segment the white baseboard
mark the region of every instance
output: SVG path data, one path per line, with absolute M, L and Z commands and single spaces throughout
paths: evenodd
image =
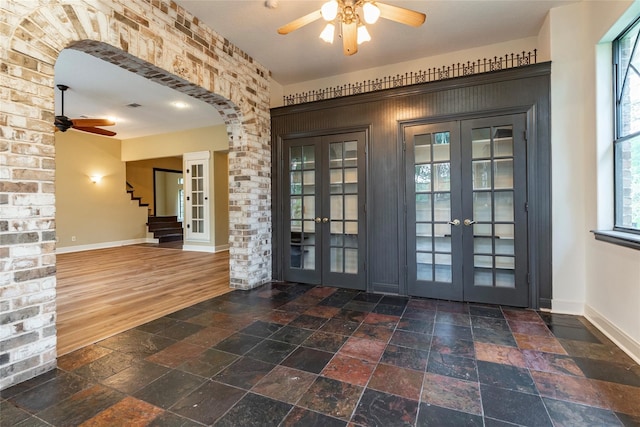
M 109 248 L 116 247 L 139 244 L 146 243 L 157 243 L 157 239 L 141 238 L 137 239 L 134 239 L 118 241 L 95 243 L 95 244 L 80 245 L 63 247 L 56 247 L 56 254 L 60 254 L 78 252 L 92 250 Z
M 212 247 L 210 246 L 203 246 L 195 245 L 183 244 L 183 251 L 192 251 L 212 253 L 216 253 L 230 250 L 229 249 L 229 245 L 220 245 Z
M 621 330 L 602 315 L 596 310 L 586 304 L 584 316 L 599 330 L 610 339 L 637 363 L 640 363 L 640 343 Z
M 190 251 L 201 252 L 214 253 L 216 252 L 215 247 L 211 246 L 203 246 L 193 245 L 183 244 L 182 249 L 184 251 Z
M 564 300 L 552 299 L 552 307 L 551 312 L 561 314 L 584 315 L 584 303 L 575 301 Z

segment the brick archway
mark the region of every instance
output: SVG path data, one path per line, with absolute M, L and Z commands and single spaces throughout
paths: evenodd
M 60 51 L 69 48 L 80 50 L 211 104 L 225 120 L 229 137 L 230 209 L 230 287 L 246 289 L 258 286 L 271 279 L 271 242 L 269 72 L 248 56 L 172 2 L 133 0 L 110 0 L 62 2 L 24 2 L 10 0 L 0 5 L 0 10 L 7 18 L 0 30 L 0 91 L 4 100 L 0 105 L 0 156 L 5 160 L 0 168 L 0 258 L 3 267 L 0 279 L 0 390 L 55 368 L 56 350 L 55 323 L 55 149 L 53 131 L 54 64 Z

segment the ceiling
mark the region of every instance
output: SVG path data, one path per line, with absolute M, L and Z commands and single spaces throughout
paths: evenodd
M 65 84 L 69 87 L 64 96 L 64 115 L 72 119 L 85 117 L 92 118 L 111 118 L 117 125 L 103 128 L 117 132 L 115 138 L 124 140 L 139 137 L 217 125 L 224 123 L 216 109 L 209 104 L 154 82 L 122 68 L 90 55 L 73 49 L 66 49 L 61 52 L 55 65 L 55 84 Z M 55 115 L 61 115 L 61 100 L 60 91 L 55 88 Z M 186 104 L 185 108 L 175 107 L 178 102 Z M 140 104 L 137 108 L 127 106 L 133 103 Z
M 424 12 L 428 16 L 424 25 L 416 28 L 381 19 L 376 24 L 367 26 L 373 40 L 362 45 L 354 56 L 344 56 L 339 38 L 332 46 L 317 38 L 324 25 L 321 21 L 314 22 L 287 35 L 277 35 L 277 28 L 297 18 L 320 8 L 324 0 L 268 0 L 278 6 L 268 9 L 265 0 L 174 0 L 180 5 L 270 70 L 275 81 L 287 85 L 375 67 L 537 35 L 549 9 L 577 1 L 573 0 L 488 0 L 402 1 L 388 0 L 389 4 Z M 81 52 L 64 49 L 55 64 L 55 83 L 70 86 L 65 95 L 64 113 L 67 117 L 114 118 L 117 125 L 107 128 L 116 132 L 119 140 L 221 124 L 220 116 L 212 106 Z M 60 93 L 56 88 L 56 114 L 61 114 Z M 188 103 L 189 108 L 177 109 L 174 102 Z M 128 107 L 132 103 L 141 104 L 138 108 Z
M 404 1 L 388 0 L 383 2 L 425 13 L 427 17 L 423 26 L 416 28 L 383 19 L 372 25 L 366 25 L 373 40 L 359 46 L 358 53 L 352 56 L 343 56 L 341 42 L 337 37 L 332 46 L 320 40 L 319 35 L 325 25 L 319 20 L 286 35 L 279 35 L 276 29 L 295 19 L 319 9 L 326 0 L 269 0 L 278 6 L 270 10 L 264 0 L 173 0 L 178 4 L 247 53 L 272 72 L 273 78 L 282 85 L 287 85 L 355 71 L 517 39 L 537 36 L 549 9 L 577 1 L 575 0 L 449 0 Z

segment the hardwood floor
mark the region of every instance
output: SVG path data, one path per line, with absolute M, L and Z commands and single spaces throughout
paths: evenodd
M 103 249 L 57 255 L 57 324 L 58 356 L 62 355 L 183 308 L 219 295 L 229 292 L 229 259 L 227 251 L 214 254 L 138 245 Z

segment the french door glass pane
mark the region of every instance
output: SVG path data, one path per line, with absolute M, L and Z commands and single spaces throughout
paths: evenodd
M 434 164 L 433 189 L 435 191 L 450 191 L 450 163 L 443 163 L 439 164 Z
M 433 281 L 433 254 L 428 252 L 419 252 L 416 254 L 417 264 L 417 280 Z
M 443 254 L 435 253 L 435 280 L 439 282 L 452 282 L 452 272 L 451 267 L 452 259 L 451 254 Z
M 357 141 L 329 143 L 329 186 L 331 195 L 329 199 L 330 203 L 330 224 L 331 235 L 329 241 L 329 267 L 331 272 L 353 274 L 358 274 L 358 247 L 357 243 L 359 214 L 358 209 L 358 179 L 357 168 L 358 162 Z
M 514 169 L 513 131 L 511 126 L 499 126 L 472 129 L 472 178 L 474 227 L 474 286 L 480 286 L 511 288 L 515 287 L 514 196 Z
M 503 159 L 499 160 L 494 160 L 495 189 L 508 189 L 513 188 L 513 159 Z
M 452 218 L 451 211 L 451 197 L 450 193 L 438 193 L 434 195 L 434 202 L 435 200 L 433 216 L 435 221 L 441 221 L 448 222 Z
M 290 243 L 290 267 L 294 269 L 315 270 L 315 248 L 316 240 L 315 236 L 316 224 L 314 220 L 316 213 L 315 201 L 316 197 L 315 174 L 316 167 L 314 145 L 302 146 L 290 147 L 289 154 L 289 175 L 290 179 L 289 186 L 290 192 L 289 196 Z
M 473 192 L 473 210 L 474 220 L 478 222 L 484 221 L 491 222 L 492 220 L 492 194 L 489 192 Z
M 507 126 L 503 127 L 498 127 L 494 128 L 494 157 L 502 157 L 504 156 L 509 157 L 513 157 L 513 132 L 511 126 Z
M 303 176 L 304 178 L 303 184 L 303 188 L 304 194 L 315 194 L 315 171 L 311 170 L 312 171 L 305 171 Z
M 513 191 L 497 191 L 494 193 L 495 217 L 495 221 L 500 221 L 509 222 L 513 223 L 514 219 L 514 196 Z
M 472 129 L 472 155 L 474 159 L 483 158 L 487 158 L 491 156 L 491 147 L 490 132 L 490 128 L 481 128 L 477 129 Z
M 472 163 L 472 182 L 474 190 L 482 190 L 491 189 L 492 185 L 491 160 L 474 160 Z
M 431 194 L 416 194 L 416 221 L 431 221 L 432 217 L 431 206 Z

